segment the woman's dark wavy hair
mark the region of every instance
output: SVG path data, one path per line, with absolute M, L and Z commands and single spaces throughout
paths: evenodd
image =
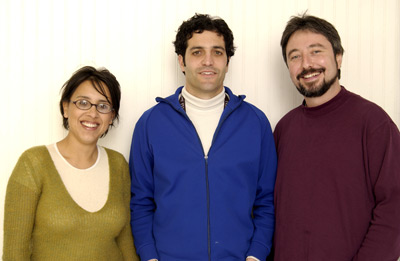
M 183 22 L 179 28 L 176 36 L 176 40 L 173 42 L 175 47 L 175 51 L 178 55 L 182 55 L 185 64 L 185 53 L 187 48 L 188 40 L 192 38 L 193 33 L 201 33 L 204 31 L 212 31 L 217 33 L 223 36 L 225 44 L 226 53 L 228 58 L 228 64 L 230 59 L 235 53 L 235 48 L 233 42 L 234 38 L 232 32 L 224 20 L 218 17 L 212 17 L 206 14 L 196 14 L 188 20 Z
M 63 127 L 68 130 L 69 129 L 68 118 L 64 118 L 64 113 L 63 102 L 71 102 L 71 98 L 76 89 L 85 81 L 90 81 L 93 87 L 102 95 L 106 98 L 108 102 L 112 105 L 113 109 L 114 117 L 112 123 L 109 127 L 101 137 L 104 137 L 108 132 L 111 126 L 114 126 L 114 121 L 119 119 L 119 113 L 121 94 L 120 87 L 119 83 L 114 75 L 109 71 L 105 68 L 101 68 L 97 69 L 91 66 L 84 66 L 78 70 L 72 75 L 70 79 L 65 82 L 61 89 L 62 93 L 61 99 L 59 104 L 62 117 L 63 117 Z M 106 95 L 106 88 L 110 91 L 111 102 Z
M 282 35 L 281 42 L 282 52 L 285 63 L 287 64 L 286 50 L 288 42 L 293 33 L 300 30 L 305 31 L 312 31 L 310 32 L 321 34 L 326 37 L 331 44 L 333 49 L 334 55 L 343 54 L 344 50 L 342 46 L 340 37 L 337 31 L 334 26 L 325 20 L 317 17 L 308 15 L 305 12 L 303 15 L 297 16 L 293 16 L 288 22 L 284 31 Z

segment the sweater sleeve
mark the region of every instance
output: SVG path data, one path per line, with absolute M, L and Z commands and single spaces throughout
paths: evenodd
M 5 201 L 4 224 L 4 235 L 3 256 L 3 260 L 30 260 L 32 252 L 32 244 L 31 239 L 35 218 L 36 209 L 40 196 L 40 192 L 33 177 L 33 172 L 35 171 L 28 153 L 24 153 L 18 161 L 9 179 L 7 187 Z
M 153 234 L 153 218 L 156 207 L 154 201 L 154 189 L 152 167 L 153 158 L 148 141 L 146 125 L 146 117 L 142 117 L 136 125 L 131 146 L 129 163 L 132 183 L 131 186 L 132 197 L 131 202 L 131 225 L 137 251 L 142 260 L 159 259 Z
M 125 260 L 140 261 L 136 253 L 134 246 L 131 228 L 129 220 L 121 232 L 121 233 L 117 239 L 117 243 L 122 253 Z M 129 177 L 129 168 L 127 163 L 124 158 L 123 166 L 121 171 L 123 176 L 122 180 L 124 201 L 126 207 L 129 208 L 130 196 L 130 185 L 131 183 Z
M 275 221 L 274 212 L 274 189 L 276 176 L 277 160 L 275 145 L 274 140 L 270 126 L 268 123 L 268 128 L 266 128 L 261 145 L 260 165 L 259 169 L 260 171 L 255 202 L 253 207 L 254 225 L 254 232 L 250 247 L 247 253 L 247 256 L 253 256 L 260 260 L 265 260 L 270 252 L 272 245 L 272 241 L 274 230 Z
M 365 168 L 370 179 L 372 191 L 371 195 L 374 195 L 375 207 L 372 213 L 372 219 L 366 235 L 358 252 L 353 259 L 355 261 L 364 260 L 396 260 L 400 255 L 400 162 L 399 158 L 400 152 L 400 135 L 398 129 L 390 119 L 385 122 L 378 125 L 373 126 L 371 131 L 366 133 L 367 141 L 363 144 L 367 147 Z

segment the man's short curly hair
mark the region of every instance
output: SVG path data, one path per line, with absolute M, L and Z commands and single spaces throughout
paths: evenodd
M 188 44 L 188 40 L 192 38 L 193 33 L 201 33 L 204 31 L 210 31 L 215 32 L 223 36 L 225 44 L 226 53 L 228 58 L 228 63 L 230 58 L 234 55 L 235 49 L 233 42 L 234 38 L 232 32 L 224 20 L 218 17 L 212 17 L 207 14 L 196 14 L 188 20 L 183 22 L 179 28 L 176 36 L 176 40 L 173 42 L 175 47 L 175 51 L 178 55 L 182 55 L 184 62 L 185 60 L 185 54 Z

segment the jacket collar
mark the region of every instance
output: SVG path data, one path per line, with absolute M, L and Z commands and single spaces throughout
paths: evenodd
M 177 89 L 175 93 L 165 98 L 157 97 L 156 100 L 158 102 L 165 102 L 171 105 L 175 110 L 180 111 L 184 111 L 181 106 L 179 101 L 179 97 L 183 88 L 183 86 L 182 86 Z M 238 107 L 246 97 L 245 95 L 241 95 L 237 96 L 233 94 L 231 90 L 227 87 L 223 87 L 225 88 L 225 93 L 227 93 L 229 97 L 229 101 L 227 104 L 225 109 L 231 111 Z

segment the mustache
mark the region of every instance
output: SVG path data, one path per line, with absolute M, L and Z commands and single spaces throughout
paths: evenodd
M 325 68 L 316 69 L 312 68 L 310 69 L 306 69 L 304 70 L 296 77 L 298 81 L 301 77 L 302 77 L 308 74 L 315 73 L 320 73 L 325 71 Z
M 198 72 L 207 71 L 218 72 L 220 71 L 216 68 L 212 66 L 204 66 L 197 69 Z

